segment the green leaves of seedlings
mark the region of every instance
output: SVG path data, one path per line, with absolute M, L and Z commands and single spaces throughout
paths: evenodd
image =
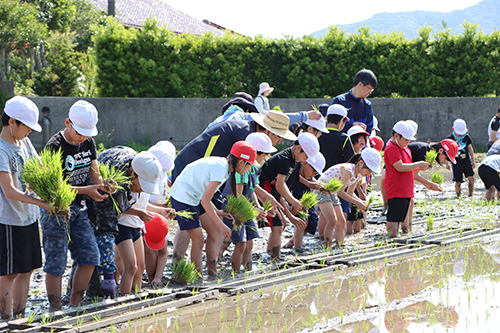
M 433 149 L 430 150 L 426 152 L 425 161 L 430 164 L 432 165 L 432 164 L 436 159 L 438 155 L 438 152 Z
M 194 263 L 187 262 L 186 260 L 182 260 L 176 264 L 174 263 L 172 267 L 172 279 L 181 284 L 191 284 L 196 283 L 199 277 L 201 277 L 200 273 L 197 271 Z
M 319 202 L 317 198 L 317 194 L 307 191 L 306 193 L 305 191 L 300 201 L 303 207 L 304 207 L 304 211 L 299 212 L 299 217 L 305 221 L 307 220 L 309 216 L 307 212 Z
M 103 179 L 103 183 L 105 187 L 105 191 L 109 193 L 115 209 L 118 214 L 121 214 L 118 204 L 111 194 L 119 190 L 123 190 L 125 185 L 132 184 L 129 176 L 125 176 L 125 170 L 119 170 L 109 165 L 102 163 L 98 163 L 99 173 Z
M 441 185 L 444 181 L 444 176 L 437 172 L 436 172 L 432 175 L 431 180 L 431 181 L 439 185 Z
M 330 194 L 338 192 L 342 187 L 343 185 L 343 183 L 339 180 L 335 178 L 331 178 L 328 183 L 324 185 L 322 189 L 321 190 L 329 193 Z
M 227 202 L 224 211 L 231 215 L 233 219 L 233 226 L 238 229 L 242 227 L 245 221 L 251 220 L 255 218 L 259 215 L 259 211 L 255 207 L 248 199 L 248 198 L 242 195 L 235 197 L 234 195 L 230 195 L 226 198 Z

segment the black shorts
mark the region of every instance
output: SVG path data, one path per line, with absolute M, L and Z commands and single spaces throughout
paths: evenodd
M 478 168 L 478 172 L 479 176 L 485 185 L 486 189 L 492 188 L 491 187 L 491 186 L 495 186 L 495 187 L 499 192 L 500 190 L 500 175 L 497 171 L 490 167 L 486 165 L 482 165 Z
M 132 239 L 133 242 L 137 241 L 141 236 L 142 235 L 141 230 L 140 228 L 133 228 L 131 227 L 118 224 L 119 232 L 115 239 L 115 244 L 117 245 L 123 241 L 127 240 L 128 239 Z
M 474 176 L 474 172 L 472 166 L 471 161 L 468 159 L 461 160 L 457 159 L 457 163 L 456 164 L 452 164 L 453 176 L 453 181 L 456 182 L 462 183 L 464 181 L 463 176 L 468 177 Z
M 220 190 L 217 190 L 214 194 L 211 200 L 211 201 L 217 209 L 221 210 L 223 206 L 224 202 L 225 199 L 223 198 Z M 197 207 L 199 207 L 199 216 L 204 215 L 202 214 L 207 213 L 201 204 Z
M 36 222 L 27 226 L 13 226 L 0 224 L 0 276 L 12 274 L 17 274 L 28 273 L 35 269 L 42 267 L 42 255 L 41 250 L 39 224 Z
M 405 219 L 408 212 L 409 206 L 410 206 L 411 198 L 392 198 L 388 200 L 387 222 L 404 222 Z

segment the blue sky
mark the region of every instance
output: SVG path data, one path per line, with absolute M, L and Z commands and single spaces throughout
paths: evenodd
M 177 9 L 199 20 L 207 19 L 224 27 L 245 35 L 251 36 L 262 35 L 266 37 L 280 38 L 284 35 L 303 36 L 327 27 L 333 24 L 344 24 L 353 23 L 365 20 L 377 13 L 384 12 L 393 12 L 421 10 L 447 12 L 468 7 L 477 4 L 480 0 L 421 0 L 417 1 L 397 0 L 311 0 L 307 1 L 293 0 L 273 0 L 253 2 L 234 0 L 161 0 Z M 256 2 L 262 5 L 256 6 Z

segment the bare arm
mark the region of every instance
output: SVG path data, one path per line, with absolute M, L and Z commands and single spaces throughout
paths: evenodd
M 348 187 L 346 192 L 346 186 L 351 176 L 350 172 L 343 168 L 341 170 L 342 176 L 341 180 L 344 185 L 342 187 L 337 193 L 338 196 L 347 201 L 354 204 L 361 210 L 366 210 L 367 206 L 361 199 L 354 194 L 354 190 L 357 184 L 357 183 L 353 184 Z
M 284 210 L 283 206 L 269 193 L 263 189 L 260 185 L 257 185 L 254 192 L 257 196 L 261 202 L 266 202 L 264 201 L 270 200 L 273 205 L 273 206 L 277 207 L 282 210 Z
M 226 238 L 231 238 L 231 229 L 225 225 L 219 216 L 216 208 L 211 201 L 214 194 L 218 187 L 220 182 L 215 181 L 211 181 L 208 185 L 201 199 L 201 203 L 206 212 L 211 219 L 218 227 L 222 234 Z
M 442 190 L 441 186 L 433 182 L 426 179 L 419 175 L 419 171 L 415 171 L 414 174 L 414 179 L 419 182 L 423 185 L 428 189 L 430 190 L 437 191 L 441 192 Z
M 39 206 L 49 211 L 51 210 L 50 206 L 45 202 L 31 196 L 23 192 L 14 186 L 13 180 L 11 174 L 8 172 L 0 172 L 0 184 L 7 198 L 11 200 L 21 201 L 22 202 Z
M 96 201 L 103 201 L 109 194 L 99 194 L 98 190 L 104 191 L 104 186 L 102 182 L 102 178 L 98 172 L 98 167 L 97 160 L 92 160 L 91 163 L 90 174 L 93 184 L 94 185 L 80 186 L 72 186 L 72 189 L 76 190 L 78 194 L 85 194 L 89 196 Z
M 428 162 L 423 161 L 411 163 L 403 163 L 402 160 L 399 160 L 393 164 L 394 168 L 399 172 L 408 172 L 413 171 L 419 169 L 423 170 L 427 170 L 430 166 Z
M 497 135 L 497 131 L 491 130 L 489 141 L 491 142 L 495 142 L 497 140 L 496 135 Z
M 473 148 L 471 144 L 470 143 L 467 147 L 469 152 L 470 160 L 471 158 L 472 167 L 475 168 L 475 163 L 474 152 Z
M 286 176 L 283 174 L 278 174 L 276 182 L 276 189 L 281 196 L 290 203 L 295 210 L 299 211 L 303 210 L 303 207 L 301 203 L 295 198 L 293 196 L 287 186 L 286 187 L 285 178 Z

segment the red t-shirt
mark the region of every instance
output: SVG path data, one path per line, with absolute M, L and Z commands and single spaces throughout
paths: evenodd
M 396 198 L 410 198 L 414 197 L 414 176 L 413 171 L 407 172 L 399 172 L 394 168 L 393 164 L 400 160 L 404 163 L 412 163 L 412 158 L 410 149 L 406 147 L 402 149 L 390 139 L 384 151 L 384 159 L 386 167 L 385 189 L 386 191 L 387 199 Z

